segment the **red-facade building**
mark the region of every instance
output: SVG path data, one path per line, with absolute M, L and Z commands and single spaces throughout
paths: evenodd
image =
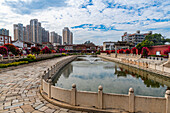
M 11 36 L 0 35 L 0 45 L 5 45 L 3 44 L 11 43 Z
M 148 56 L 149 55 L 155 55 L 160 54 L 161 55 L 165 55 L 164 52 L 166 49 L 167 51 L 169 46 L 170 48 L 170 45 L 160 45 L 156 46 L 153 46 L 148 48 L 149 50 Z

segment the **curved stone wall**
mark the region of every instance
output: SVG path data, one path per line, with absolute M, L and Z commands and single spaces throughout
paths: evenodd
M 131 112 L 153 112 L 170 113 L 170 90 L 166 91 L 165 97 L 156 97 L 142 96 L 138 96 L 134 95 L 134 91 L 132 87 L 129 90 L 128 95 L 116 94 L 109 94 L 103 93 L 103 89 L 101 85 L 100 87 L 99 85 L 98 92 L 77 91 L 76 86 L 75 84 L 72 85 L 72 89 L 68 90 L 54 86 L 52 84 L 52 78 L 53 80 L 55 74 L 59 72 L 59 70 L 72 61 L 77 57 L 74 56 L 69 58 L 64 61 L 61 61 L 56 64 L 46 71 L 44 73 L 42 76 L 41 87 L 41 93 L 46 99 L 55 104 L 61 101 L 61 105 L 67 107 L 69 106 L 69 108 L 81 110 L 86 109 L 93 109 L 101 111 L 102 109 L 105 113 L 110 111 L 106 109 L 117 109 L 126 111 Z

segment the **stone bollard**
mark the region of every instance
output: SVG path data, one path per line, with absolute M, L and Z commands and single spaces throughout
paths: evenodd
M 170 90 L 167 90 L 165 94 L 166 102 L 166 113 L 170 113 Z
M 1 61 L 3 61 L 3 54 L 1 57 Z
M 10 60 L 10 55 L 8 55 L 8 60 Z
M 162 71 L 164 74 L 164 65 L 162 65 Z
M 53 74 L 53 66 L 51 66 L 51 77 Z
M 43 90 L 43 81 L 46 74 L 46 71 L 44 71 L 44 73 L 41 78 L 41 90 Z
M 51 98 L 51 89 L 52 79 L 48 79 L 48 98 Z
M 52 69 L 53 68 L 49 69 L 49 77 L 53 76 L 52 75 Z
M 98 88 L 98 108 L 101 109 L 103 108 L 103 87 L 100 85 Z
M 47 79 L 50 75 L 50 69 L 48 67 L 47 72 Z
M 135 97 L 133 88 L 129 88 L 129 112 L 135 112 Z
M 53 76 L 55 73 L 55 65 L 53 65 Z
M 76 84 L 72 84 L 71 97 L 71 105 L 77 106 L 76 105 L 76 95 L 77 89 L 76 88 Z

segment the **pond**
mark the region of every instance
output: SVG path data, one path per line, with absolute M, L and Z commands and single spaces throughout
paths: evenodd
M 101 85 L 103 86 L 103 93 L 107 93 L 128 94 L 128 91 L 130 87 L 134 88 L 134 91 L 135 95 L 151 96 L 160 97 L 164 97 L 166 90 L 169 89 L 170 85 L 170 78 L 164 77 L 160 75 L 155 74 L 141 70 L 125 65 L 113 62 L 108 61 L 104 61 L 103 59 L 96 57 L 89 56 L 86 56 L 82 57 L 78 57 L 77 59 L 66 66 L 57 74 L 53 82 L 55 86 L 67 89 L 71 89 L 72 84 L 75 83 L 78 89 L 76 90 L 97 92 L 98 90 L 98 86 Z

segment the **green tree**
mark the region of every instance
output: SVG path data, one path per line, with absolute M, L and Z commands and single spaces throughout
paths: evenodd
M 166 41 L 162 35 L 160 34 L 154 33 L 156 34 L 151 34 L 146 36 L 145 39 L 146 40 L 151 41 L 155 44 L 153 45 L 164 45 Z
M 140 49 L 141 51 L 142 47 L 141 43 L 138 43 L 136 47 L 139 51 Z
M 144 40 L 143 42 L 142 40 L 141 46 L 144 47 L 149 47 L 154 45 L 154 43 L 153 42 L 148 40 Z
M 170 44 L 170 38 L 166 38 L 165 41 L 165 42 L 169 42 Z

